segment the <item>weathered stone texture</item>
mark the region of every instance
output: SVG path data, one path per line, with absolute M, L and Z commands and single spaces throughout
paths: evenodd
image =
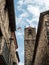
M 24 55 L 25 59 L 24 58 L 25 62 L 25 65 L 30 65 L 32 61 L 34 51 L 34 47 L 35 43 L 36 33 L 35 28 L 29 27 L 24 29 L 26 30 L 23 32 L 25 32 L 24 36 L 25 34 L 24 39 L 25 37 L 24 42 L 25 51 L 24 49 L 25 57 Z
M 35 62 L 34 62 L 34 65 L 49 65 L 49 42 L 48 42 L 49 41 L 48 39 L 47 36 L 49 36 L 47 35 L 47 32 L 49 29 L 47 29 L 46 22 L 48 24 L 48 27 L 49 27 L 49 22 L 48 22 L 49 21 L 49 17 L 46 16 L 49 15 L 49 14 L 46 14 L 45 16 L 43 16 L 43 21 L 41 21 L 41 22 L 43 22 L 41 27 L 41 33 L 39 33 L 40 34 L 39 41 L 37 40 L 38 42 L 37 52 L 36 51 Z M 40 21 L 39 22 L 40 22 Z M 48 23 L 47 22 L 48 22 Z
M 4 57 L 7 64 L 9 63 L 9 51 L 6 41 L 5 43 L 5 39 L 2 37 L 0 40 L 1 41 L 0 44 L 1 45 L 0 48 L 0 55 L 2 55 Z
M 9 21 L 9 12 L 8 12 L 9 11 L 8 8 L 6 8 L 6 1 L 8 2 L 9 1 L 10 1 L 10 0 L 7 1 L 7 0 L 2 0 L 0 1 L 0 33 L 2 33 L 2 35 L 0 34 L 0 61 L 2 61 L 3 64 L 6 63 L 7 65 L 14 65 L 14 64 L 17 65 L 18 64 L 18 59 L 16 55 L 16 46 L 15 46 L 16 45 L 15 42 L 17 41 L 15 40 L 15 35 L 13 37 L 12 32 L 15 33 L 15 29 L 13 27 L 14 31 L 11 31 L 11 28 L 10 28 L 9 23 L 12 21 Z M 3 60 L 1 59 L 1 55 L 3 57 Z M 11 2 L 14 2 L 11 0 Z M 13 22 L 15 22 L 14 20 Z M 13 15 L 11 14 L 11 15 Z M 6 8 L 6 9 L 5 8 Z M 13 9 L 13 8 L 12 8 Z M 11 9 L 10 9 L 11 10 Z M 12 17 L 11 17 L 12 18 Z M 11 19 L 10 19 L 11 20 Z M 12 19 L 13 20 L 13 19 Z M 12 25 L 11 25 L 12 26 Z M 13 25 L 14 26 L 14 25 Z

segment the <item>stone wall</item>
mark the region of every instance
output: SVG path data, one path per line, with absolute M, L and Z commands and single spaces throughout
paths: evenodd
M 0 44 L 0 57 L 1 55 L 4 59 L 4 62 L 5 60 L 7 65 L 9 64 L 9 49 L 5 40 L 4 37 L 1 37 L 0 40 L 1 41 Z
M 40 34 L 39 32 L 40 35 L 38 43 L 37 52 L 35 57 L 35 61 L 34 65 L 49 65 L 49 48 L 47 36 L 47 31 L 45 23 L 47 22 L 47 16 L 46 18 L 44 17 L 43 16 L 43 21 L 40 22 L 44 22 L 42 24 L 42 28 L 40 29 L 42 29 Z
M 24 36 L 25 34 L 24 38 L 25 36 L 24 43 L 25 51 L 24 49 L 25 57 L 24 55 L 25 59 L 24 58 L 25 63 L 24 61 L 25 65 L 30 65 L 32 61 L 34 51 L 34 47 L 35 43 L 36 33 L 35 28 L 29 27 L 27 29 L 26 27 L 24 33 L 25 31 Z
M 10 26 L 9 25 L 10 20 L 9 22 L 9 15 L 7 7 L 5 11 L 6 1 L 7 0 L 1 0 L 0 3 L 0 30 L 2 34 L 0 37 L 0 55 L 2 55 L 4 59 L 7 64 L 8 65 L 13 65 L 13 62 L 17 64 L 18 64 L 18 59 L 16 55 L 16 45 L 15 47 L 16 43 L 15 45 L 16 41 L 17 40 L 13 40 L 16 39 L 14 37 L 16 36 L 12 37 L 13 36 L 11 30 Z M 15 33 L 15 31 L 12 32 Z M 14 20 L 13 22 L 15 22 Z
M 12 64 L 11 65 L 13 64 L 13 62 L 17 64 L 18 64 L 18 60 L 16 55 L 16 51 L 14 41 L 12 41 L 11 48 L 10 55 L 11 53 L 11 57 L 12 63 L 11 61 Z

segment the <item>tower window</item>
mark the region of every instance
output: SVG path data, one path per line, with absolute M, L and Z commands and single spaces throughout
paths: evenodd
M 46 26 L 49 26 L 49 21 L 45 21 Z
M 49 43 L 49 31 L 47 31 L 47 37 Z
M 30 28 L 28 31 L 28 35 L 32 35 L 32 30 Z
M 49 31 L 47 31 L 47 35 L 49 35 Z
M 14 61 L 13 64 L 13 65 L 17 65 Z
M 46 27 L 47 35 L 48 43 L 49 45 L 49 21 L 45 21 Z

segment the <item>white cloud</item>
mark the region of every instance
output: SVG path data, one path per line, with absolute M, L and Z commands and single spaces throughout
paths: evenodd
M 19 5 L 15 7 L 19 10 L 22 10 L 23 11 L 22 7 L 23 5 L 23 0 L 20 0 L 16 3 Z
M 30 26 L 28 25 L 25 26 L 26 28 Z
M 26 18 L 30 15 L 26 12 L 25 12 L 23 13 L 18 17 L 16 15 L 16 25 L 21 27 L 26 25 L 25 21 L 26 23 Z M 21 30 L 22 30 L 22 29 L 21 28 Z
M 39 16 L 40 12 L 39 8 L 31 5 L 28 5 L 28 6 L 27 10 L 35 16 Z
M 49 0 L 34 0 L 34 3 L 37 5 L 35 6 L 42 7 L 41 9 L 42 11 L 46 10 L 48 10 L 49 8 Z M 45 10 L 43 10 L 43 9 L 44 9 Z
M 22 10 L 23 12 L 19 17 L 19 18 L 16 17 L 17 24 L 18 26 L 21 25 L 21 26 L 25 25 L 26 21 L 25 23 L 26 20 L 28 22 L 27 27 L 30 23 L 31 26 L 35 26 L 33 24 L 34 21 L 38 23 L 39 19 L 40 12 L 42 12 L 49 9 L 49 0 L 26 0 L 22 1 L 24 0 L 19 0 L 18 3 L 19 4 L 18 9 Z M 31 20 L 27 19 L 27 16 L 31 15 L 28 13 L 30 13 L 34 16 L 33 17 Z M 27 9 L 29 12 L 28 12 L 24 9 L 21 7 L 25 4 L 27 4 L 26 7 L 27 5 Z M 20 33 L 18 33 L 18 35 L 23 35 Z M 37 29 L 37 24 L 36 27 Z M 40 8 L 41 6 L 41 10 Z M 35 5 L 34 6 L 34 4 L 35 4 Z
M 28 14 L 29 13 L 25 12 L 19 16 L 22 18 L 23 18 L 28 16 Z
M 20 24 L 22 19 L 22 17 L 18 18 L 17 16 L 16 19 L 16 25 Z
M 20 22 L 22 19 L 28 17 L 26 16 L 30 16 L 29 15 L 25 10 L 24 13 L 22 13 L 18 18 L 16 15 L 16 21 L 18 21 L 17 24 L 20 23 Z
M 49 6 L 49 0 L 34 0 L 36 3 L 43 4 L 46 6 Z
M 32 20 L 26 19 L 26 20 L 29 24 L 33 23 L 35 21 L 38 23 L 39 20 L 37 16 L 36 18 L 30 19 Z
M 27 4 L 34 2 L 31 0 L 25 0 L 24 3 Z
M 46 0 L 45 2 L 46 6 L 48 6 L 49 8 L 49 0 Z
M 41 7 L 42 7 L 41 10 L 41 12 L 49 9 L 49 0 L 25 0 L 23 4 L 25 4 L 29 5 L 30 4 L 34 6 L 35 7 L 36 6 L 40 8 Z
M 44 6 L 43 8 L 45 9 L 49 9 L 49 0 L 20 0 L 16 3 L 20 5 L 16 7 L 18 7 L 18 9 L 22 9 L 23 4 L 28 4 L 26 5 L 33 4 L 31 5 L 36 4 L 33 6 L 39 6 L 37 7 Z M 42 9 L 41 8 L 41 10 L 42 10 Z
M 23 0 L 19 0 L 17 4 L 19 4 L 21 7 L 23 4 Z
M 34 26 L 37 25 L 38 22 L 39 21 L 39 18 L 38 17 L 33 18 L 32 20 L 26 19 L 26 21 L 29 23 L 29 25 L 27 25 L 27 28 L 30 25 L 30 26 L 32 26 L 32 27 L 37 27 L 37 26 Z M 35 23 L 35 24 L 34 23 Z M 34 25 L 33 24 L 34 24 Z

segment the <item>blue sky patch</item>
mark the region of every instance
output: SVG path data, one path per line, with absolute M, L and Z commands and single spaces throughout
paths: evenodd
M 40 13 L 44 11 L 49 10 L 49 0 L 14 0 L 14 4 L 15 8 L 14 6 L 15 10 L 15 17 L 16 23 L 16 27 L 17 31 L 16 29 L 16 34 L 18 45 L 19 46 L 18 49 L 19 54 L 20 58 L 20 62 L 19 65 L 24 65 L 24 28 L 28 26 L 36 27 L 36 30 L 38 25 Z M 21 29 L 19 31 L 18 28 L 21 27 Z

